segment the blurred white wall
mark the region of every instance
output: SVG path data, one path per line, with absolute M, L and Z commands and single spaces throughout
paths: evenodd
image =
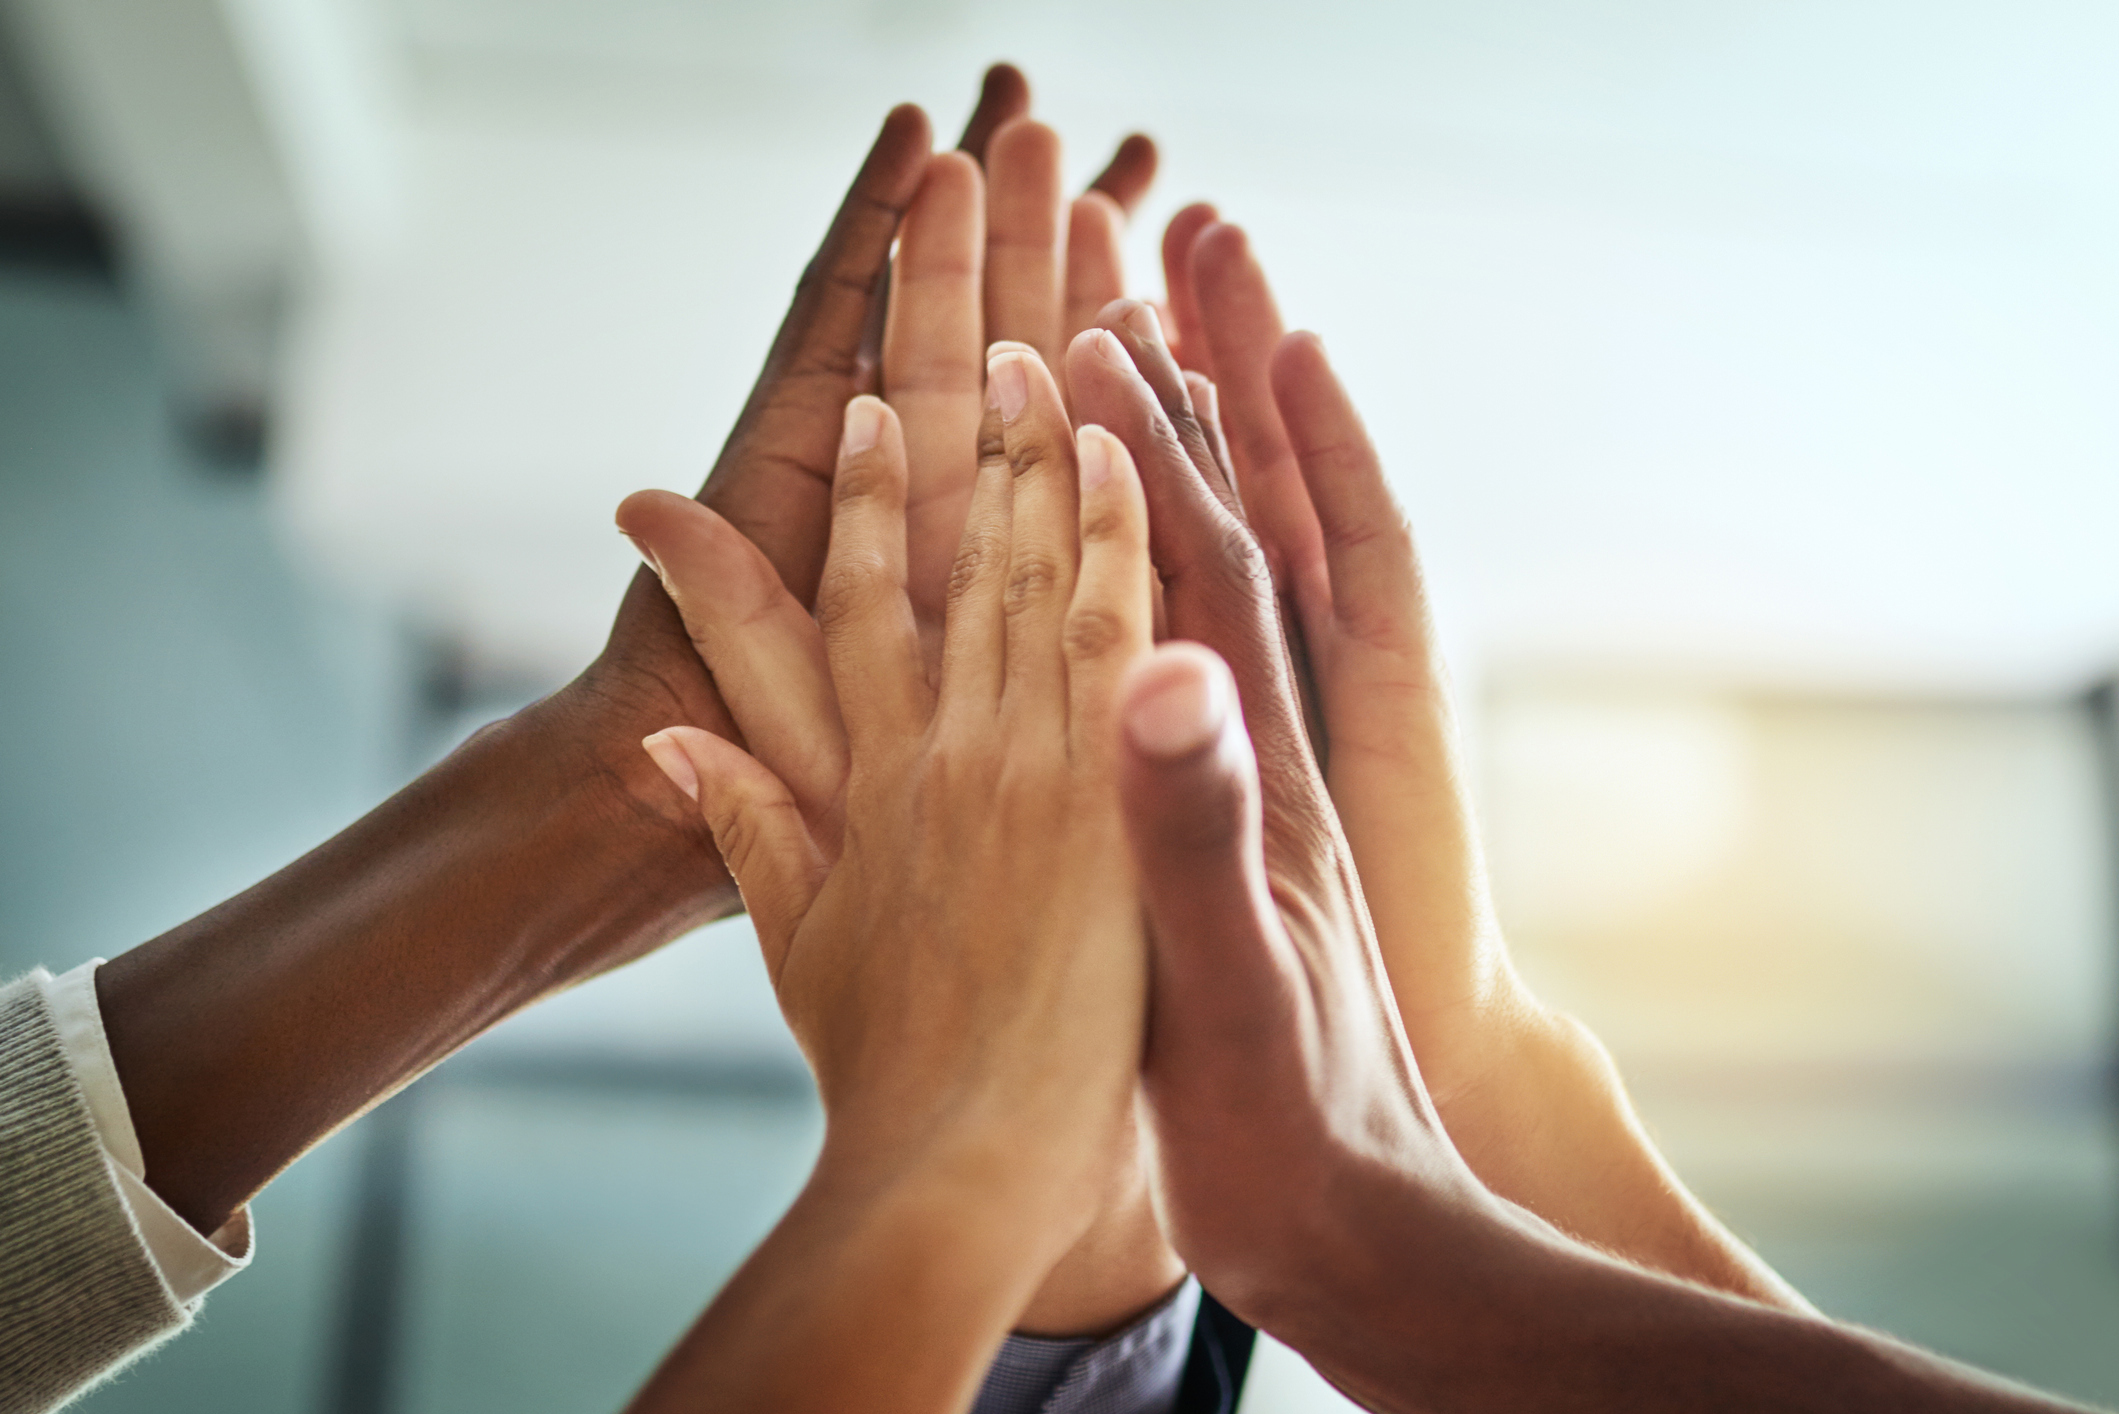
M 2109 1054 L 2115 982 L 2102 791 L 2090 718 L 2079 706 L 1765 699 L 1667 689 L 1519 685 L 1494 690 L 1487 719 L 1488 830 L 1502 915 L 1520 960 L 1547 996 L 1582 1013 L 1636 1074 L 1843 1076 L 1915 1068 L 2045 1067 L 2086 1076 Z
M 241 111 L 294 237 L 291 356 L 281 367 L 275 461 L 283 522 L 331 573 L 389 594 L 491 663 L 557 679 L 591 652 L 629 560 L 606 517 L 628 489 L 694 485 L 711 459 L 792 284 L 879 115 L 895 99 L 921 99 L 950 130 L 990 58 L 1022 61 L 1083 176 L 1133 126 L 1164 141 L 1167 174 L 1135 237 L 1141 290 L 1159 217 L 1204 194 L 1253 228 L 1294 321 L 1323 330 L 1359 390 L 1424 535 L 1455 635 L 1488 663 L 1614 662 L 1787 687 L 2041 692 L 2075 687 L 2119 654 L 2119 578 L 2108 567 L 2119 453 L 2119 292 L 2111 273 L 2119 160 L 2119 12 L 2088 4 L 1732 3 L 1703 8 L 1650 0 L 1513 0 L 1485 6 L 1349 3 L 976 6 L 943 0 L 793 0 L 773 6 L 622 0 L 187 0 L 248 79 Z M 128 1 L 12 0 L 70 34 Z

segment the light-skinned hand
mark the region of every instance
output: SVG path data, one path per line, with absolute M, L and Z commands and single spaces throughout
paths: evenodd
M 906 445 L 897 415 L 869 396 L 848 406 L 831 538 L 813 620 L 736 530 L 707 509 L 664 494 L 643 540 L 751 749 L 692 727 L 674 727 L 646 743 L 657 764 L 697 804 L 744 892 L 780 1003 L 817 1076 L 828 1124 L 819 1167 L 795 1208 L 665 1364 L 636 1407 L 673 1408 L 711 1388 L 720 1408 L 841 1408 L 853 1390 L 864 1408 L 946 1409 L 967 1403 L 998 1341 L 1053 1266 L 1108 1207 L 1108 1178 L 1130 1161 L 1147 964 L 1116 795 L 1116 690 L 1152 633 L 1144 501 L 1125 449 L 1102 429 L 1071 430 L 1056 385 L 1032 353 L 1002 351 L 967 525 L 950 579 L 938 683 L 927 676 L 908 582 Z M 890 1273 L 889 1296 L 865 1278 Z

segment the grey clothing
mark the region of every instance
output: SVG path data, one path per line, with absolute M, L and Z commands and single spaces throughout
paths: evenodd
M 190 1323 L 191 1312 L 179 1305 L 159 1274 L 116 1185 L 82 1092 L 67 1061 L 41 986 L 50 979 L 41 970 L 0 988 L 0 1414 L 31 1414 L 56 1408 Z

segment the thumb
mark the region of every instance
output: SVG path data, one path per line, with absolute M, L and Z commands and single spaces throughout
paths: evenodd
M 1122 689 L 1121 795 L 1153 944 L 1147 1078 L 1151 1091 L 1226 1086 L 1233 1070 L 1267 1060 L 1294 1042 L 1290 967 L 1298 967 L 1268 887 L 1262 847 L 1259 776 L 1229 669 L 1215 653 L 1195 643 L 1165 643 L 1135 666 Z
M 776 985 L 789 944 L 822 884 L 829 866 L 813 839 L 789 788 L 771 771 L 732 742 L 698 728 L 679 725 L 645 738 L 642 746 L 673 783 L 697 801 L 731 877 L 735 880 L 759 937 L 769 973 Z

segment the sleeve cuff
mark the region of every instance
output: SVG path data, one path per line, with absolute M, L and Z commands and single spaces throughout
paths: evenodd
M 249 1265 L 253 1249 L 252 1219 L 247 1205 L 211 1236 L 202 1236 L 178 1215 L 144 1182 L 144 1161 L 103 1028 L 94 980 L 99 957 L 45 984 L 46 1001 L 55 1020 L 65 1058 L 82 1089 L 113 1176 L 143 1242 L 179 1306 L 194 1308 L 209 1290 Z
M 1005 1340 L 983 1384 L 972 1414 L 1168 1414 L 1173 1409 L 1182 1380 L 1200 1300 L 1200 1287 L 1189 1277 L 1168 1298 L 1123 1329 L 1102 1339 L 1060 1339 L 1012 1334 Z

